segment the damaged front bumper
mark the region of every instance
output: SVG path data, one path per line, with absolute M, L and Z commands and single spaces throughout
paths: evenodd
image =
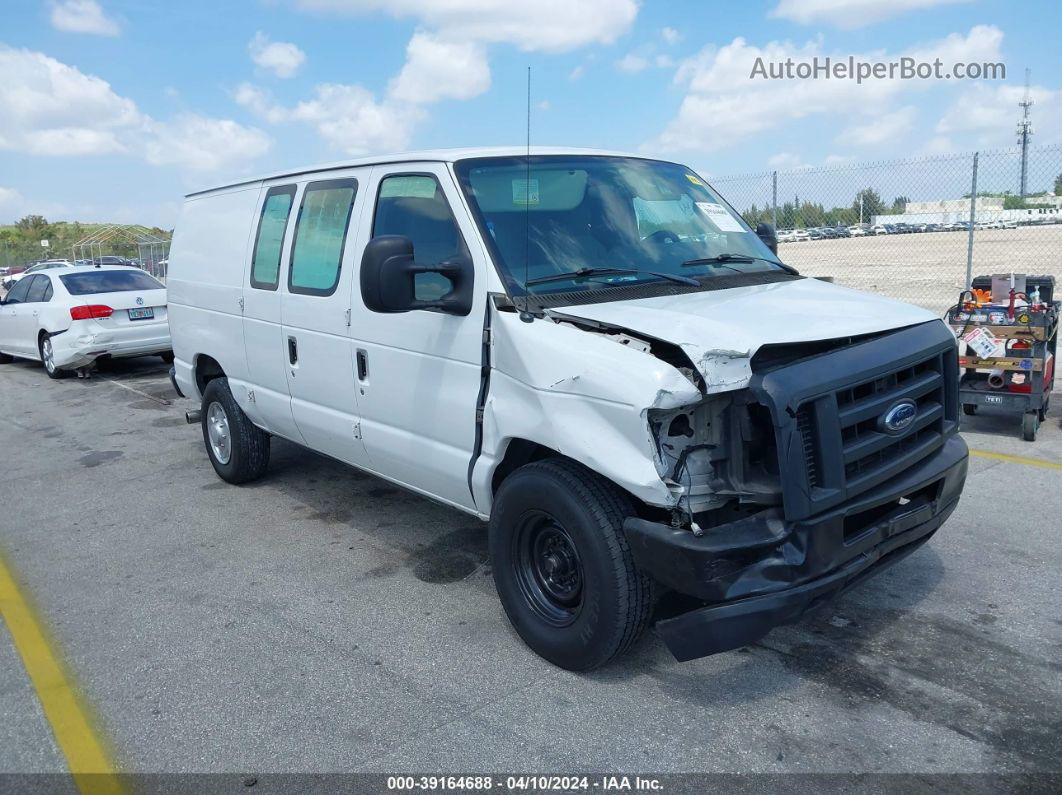
M 737 648 L 759 639 L 775 626 L 790 623 L 909 554 L 928 539 L 955 509 L 966 477 L 968 452 L 965 441 L 952 435 L 937 452 L 885 484 L 831 510 L 798 521 L 786 521 L 778 508 L 766 510 L 744 519 L 711 528 L 701 536 L 663 524 L 630 517 L 623 526 L 637 566 L 668 588 L 700 601 L 702 607 L 658 621 L 656 629 L 674 656 L 682 661 Z

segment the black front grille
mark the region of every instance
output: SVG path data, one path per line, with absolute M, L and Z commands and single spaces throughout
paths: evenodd
M 898 460 L 912 456 L 941 439 L 944 430 L 945 402 L 944 354 L 936 354 L 926 360 L 902 369 L 838 391 L 836 397 L 841 432 L 845 479 L 851 489 Z M 892 435 L 879 429 L 879 418 L 898 401 L 906 398 L 914 400 L 918 410 L 914 422 L 902 435 Z
M 954 338 L 943 324 L 936 322 L 914 327 L 786 365 L 760 376 L 756 389 L 771 406 L 775 419 L 787 517 L 803 518 L 833 506 L 884 483 L 940 448 L 957 429 L 957 353 Z M 893 433 L 884 427 L 883 417 L 902 400 L 912 400 L 917 408 L 914 421 L 901 432 Z

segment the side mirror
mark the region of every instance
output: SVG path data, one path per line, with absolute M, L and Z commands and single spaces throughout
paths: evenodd
M 468 315 L 472 307 L 474 272 L 471 260 L 466 256 L 459 256 L 443 262 L 428 265 L 415 263 L 413 243 L 409 238 L 398 235 L 381 235 L 370 240 L 363 253 L 360 275 L 362 297 L 366 306 L 373 312 L 391 313 L 415 310 L 432 310 L 455 315 Z M 416 297 L 416 275 L 425 273 L 438 273 L 447 279 L 452 286 L 450 291 L 438 299 L 422 301 Z
M 757 235 L 771 251 L 771 252 L 777 256 L 778 250 L 778 243 L 776 233 L 773 225 L 763 222 L 758 224 L 756 231 Z

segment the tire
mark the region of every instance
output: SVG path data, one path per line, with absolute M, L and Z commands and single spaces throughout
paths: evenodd
M 175 357 L 173 351 L 170 351 L 159 354 L 161 359 L 168 364 L 172 364 Z
M 566 460 L 552 459 L 525 465 L 508 476 L 499 488 L 489 522 L 490 555 L 497 592 L 512 626 L 530 648 L 551 663 L 568 670 L 587 671 L 604 665 L 631 647 L 648 626 L 652 608 L 652 581 L 636 568 L 621 524 L 634 513 L 630 498 L 618 488 L 582 466 Z
M 261 478 L 268 465 L 270 450 L 270 436 L 252 423 L 236 402 L 228 386 L 226 377 L 210 380 L 204 392 L 201 411 L 202 415 L 201 423 L 205 447 L 213 468 L 221 479 L 233 484 L 245 483 Z
M 1040 422 L 1039 416 L 1037 412 L 1023 413 L 1022 428 L 1022 435 L 1024 441 L 1031 442 L 1035 441 Z
M 962 404 L 963 413 L 966 415 L 972 416 L 977 413 L 977 404 Z
M 64 378 L 68 375 L 67 371 L 59 369 L 54 365 L 51 339 L 52 335 L 44 332 L 39 338 L 38 343 L 38 347 L 42 365 L 47 375 L 52 379 L 58 380 Z

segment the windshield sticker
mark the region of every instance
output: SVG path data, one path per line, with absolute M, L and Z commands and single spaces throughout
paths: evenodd
M 710 202 L 697 202 L 697 207 L 704 212 L 719 230 L 725 232 L 745 232 L 737 219 L 721 204 Z
M 694 175 L 690 174 L 686 174 L 685 176 L 690 183 L 703 187 L 705 187 L 704 182 Z
M 539 204 L 539 179 L 514 179 L 512 182 L 512 190 L 513 204 L 523 206 L 534 206 Z

